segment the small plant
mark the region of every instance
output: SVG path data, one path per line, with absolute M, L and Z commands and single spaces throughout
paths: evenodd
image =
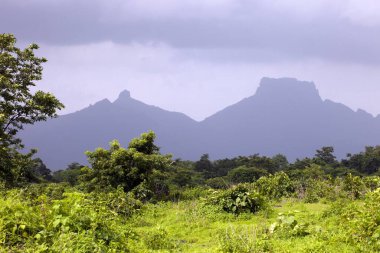
M 269 228 L 269 233 L 272 234 L 277 234 L 284 237 L 296 236 L 305 236 L 309 234 L 309 224 L 307 223 L 301 223 L 296 219 L 295 214 L 299 211 L 295 211 L 293 212 L 283 213 L 279 213 L 278 217 L 276 222 L 271 224 Z

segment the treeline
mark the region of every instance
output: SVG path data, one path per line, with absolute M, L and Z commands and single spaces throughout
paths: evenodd
M 298 159 L 291 164 L 284 155 L 279 154 L 272 157 L 262 156 L 256 154 L 249 156 L 242 156 L 211 161 L 208 154 L 202 155 L 198 161 L 184 161 L 180 159 L 172 160 L 169 155 L 160 155 L 158 147 L 154 144 L 155 134 L 151 132 L 142 134 L 140 138 L 132 140 L 128 147 L 123 149 L 117 141 L 111 142 L 109 150 L 99 148 L 92 152 L 86 152 L 91 166 L 84 166 L 77 163 L 70 164 L 66 169 L 52 172 L 45 166 L 41 159 L 34 159 L 34 165 L 29 172 L 30 178 L 29 183 L 46 183 L 51 182 L 68 184 L 89 192 L 113 190 L 122 187 L 125 192 L 133 191 L 147 199 L 153 198 L 158 199 L 165 199 L 170 193 L 177 192 L 184 188 L 192 188 L 200 186 L 205 186 L 217 189 L 226 189 L 240 183 L 253 183 L 262 177 L 272 175 L 279 172 L 285 172 L 291 180 L 300 181 L 309 178 L 344 178 L 349 175 L 360 177 L 379 175 L 380 161 L 380 146 L 372 147 L 366 147 L 364 151 L 357 154 L 348 154 L 346 158 L 339 161 L 335 156 L 333 147 L 326 147 L 316 150 L 315 156 L 310 158 Z

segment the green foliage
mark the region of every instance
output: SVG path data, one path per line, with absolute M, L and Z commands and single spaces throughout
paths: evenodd
M 360 197 L 365 191 L 366 190 L 365 185 L 362 179 L 358 176 L 354 176 L 350 174 L 344 178 L 343 185 L 343 189 L 348 192 L 349 196 L 354 199 L 356 199 Z
M 179 246 L 177 242 L 171 238 L 170 239 L 167 232 L 164 228 L 158 227 L 153 231 L 149 232 L 144 238 L 144 242 L 149 249 L 156 250 L 167 250 L 172 251 L 176 249 L 178 249 Z
M 64 170 L 55 171 L 52 176 L 53 180 L 56 182 L 64 182 L 68 183 L 72 186 L 74 186 L 78 184 L 78 179 L 81 173 L 81 169 L 85 166 L 83 166 L 78 163 L 72 163 L 68 165 L 68 167 Z
M 221 207 L 221 209 L 227 212 L 235 214 L 240 214 L 244 212 L 249 212 L 254 213 L 260 210 L 265 209 L 267 205 L 266 201 L 257 191 L 250 189 L 248 185 L 244 184 L 238 184 L 230 189 L 220 192 L 216 191 L 212 193 L 214 194 L 208 199 L 209 203 L 217 205 Z
M 314 162 L 317 164 L 322 165 L 329 165 L 333 166 L 337 164 L 337 162 L 336 158 L 333 153 L 334 153 L 334 148 L 330 146 L 326 147 L 323 147 L 320 149 L 316 151 L 316 154 L 314 158 Z
M 36 152 L 34 151 L 26 155 L 21 154 L 17 151 L 22 147 L 21 140 L 16 137 L 18 131 L 22 129 L 25 124 L 32 124 L 36 122 L 46 120 L 47 118 L 56 116 L 56 111 L 64 107 L 52 94 L 39 91 L 32 93 L 31 90 L 35 85 L 35 81 L 42 80 L 42 63 L 46 62 L 46 58 L 39 58 L 34 55 L 34 50 L 38 49 L 37 45 L 33 44 L 23 50 L 16 47 L 16 38 L 10 34 L 0 34 L 0 180 L 4 180 L 7 186 L 19 185 L 23 182 L 28 182 L 31 175 L 30 167 L 28 166 L 31 162 L 31 156 Z
M 345 207 L 341 212 L 342 217 L 343 217 L 348 239 L 349 239 L 351 243 L 358 244 L 358 243 L 372 246 L 375 251 L 380 251 L 380 188 L 373 192 L 369 192 L 366 196 L 363 205 L 352 204 Z
M 182 200 L 183 201 L 201 199 L 199 198 L 204 198 L 208 197 L 210 192 L 209 189 L 209 188 L 199 186 L 197 187 L 193 187 L 178 189 L 175 191 L 171 191 L 170 194 L 169 199 L 174 201 L 178 201 Z
M 380 146 L 373 147 L 369 146 L 367 146 L 364 152 L 360 152 L 359 154 L 353 154 L 355 155 L 348 154 L 347 159 L 342 161 L 343 165 L 349 168 L 354 169 L 360 173 L 367 174 L 371 174 L 378 173 L 380 168 Z
M 287 197 L 293 194 L 295 190 L 294 184 L 287 174 L 284 172 L 279 172 L 272 175 L 271 175 L 259 178 L 254 184 L 260 194 L 269 198 L 274 199 L 278 199 L 283 197 Z
M 251 229 L 236 229 L 231 227 L 224 230 L 218 232 L 219 246 L 219 251 L 225 253 L 252 253 L 273 252 L 272 246 L 268 240 L 267 241 L 263 233 L 263 232 L 255 228 Z
M 227 177 L 231 182 L 235 184 L 240 183 L 247 183 L 255 181 L 261 177 L 264 176 L 268 175 L 268 173 L 266 170 L 253 167 L 240 166 L 228 172 Z
M 230 184 L 228 179 L 224 177 L 214 177 L 216 178 L 211 178 L 205 181 L 205 184 L 210 187 L 216 189 L 226 189 L 230 187 Z
M 378 176 L 368 176 L 363 178 L 363 182 L 368 191 L 372 191 L 377 190 L 375 189 L 380 188 L 380 177 Z
M 339 186 L 334 185 L 334 184 L 335 183 L 330 180 L 323 180 L 307 179 L 305 183 L 304 196 L 300 196 L 298 197 L 303 197 L 305 202 L 308 203 L 314 203 L 318 202 L 321 198 L 326 198 L 330 200 L 336 200 L 339 196 Z
M 25 194 L 18 190 L 9 191 L 5 197 L 0 197 L 0 247 L 8 252 L 62 252 L 128 252 L 129 245 L 128 241 L 134 238 L 134 233 L 125 221 L 125 217 L 129 216 L 142 206 L 136 200 L 132 201 L 131 197 L 126 196 L 122 190 L 104 195 L 79 193 L 75 191 L 65 192 L 56 200 L 54 193 L 48 196 L 43 193 L 38 196 L 22 196 Z
M 152 179 L 151 175 L 156 171 L 163 171 L 168 168 L 171 161 L 171 157 L 161 155 L 158 151 L 158 147 L 154 145 L 155 134 L 152 131 L 147 133 L 143 133 L 140 138 L 136 138 L 131 141 L 127 149 L 121 147 L 116 140 L 110 143 L 110 150 L 99 148 L 92 152 L 88 151 L 86 152 L 91 167 L 86 167 L 82 168 L 82 174 L 79 178 L 82 187 L 89 191 L 102 191 L 111 189 L 115 189 L 121 186 L 126 192 L 131 190 L 143 182 L 147 182 Z
M 34 165 L 32 169 L 32 171 L 33 175 L 39 180 L 35 180 L 38 182 L 42 181 L 43 182 L 52 181 L 53 178 L 51 174 L 51 170 L 46 167 L 46 166 L 40 158 L 35 158 L 37 159 L 34 159 L 32 164 Z
M 300 237 L 305 236 L 310 234 L 309 228 L 309 224 L 300 222 L 296 219 L 295 214 L 299 211 L 290 211 L 292 212 L 283 213 L 279 213 L 276 222 L 271 224 L 269 228 L 269 233 L 272 234 L 283 237 Z

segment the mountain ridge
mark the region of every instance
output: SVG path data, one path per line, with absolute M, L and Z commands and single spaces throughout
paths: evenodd
M 119 139 L 125 147 L 131 139 L 148 130 L 154 130 L 157 135 L 157 142 L 163 153 L 173 153 L 175 157 L 194 160 L 199 158 L 203 153 L 209 153 L 212 158 L 216 159 L 241 155 L 249 155 L 257 153 L 270 156 L 279 153 L 287 155 L 290 160 L 312 155 L 316 149 L 322 146 L 335 146 L 339 157 L 343 157 L 346 153 L 359 151 L 367 145 L 380 144 L 380 138 L 375 135 L 380 129 L 380 117 L 375 117 L 361 109 L 355 111 L 344 105 L 327 99 L 323 100 L 320 96 L 317 88 L 313 82 L 298 81 L 294 78 L 263 78 L 254 95 L 245 98 L 221 110 L 201 121 L 197 121 L 183 113 L 168 111 L 156 106 L 146 104 L 133 98 L 128 90 L 123 90 L 114 102 L 104 99 L 79 111 L 28 127 L 20 135 L 28 148 L 35 147 L 39 148 L 39 155 L 51 169 L 59 169 L 74 161 L 85 163 L 84 151 L 106 146 L 113 139 Z

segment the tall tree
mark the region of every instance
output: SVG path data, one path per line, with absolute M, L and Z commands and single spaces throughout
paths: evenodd
M 16 47 L 16 38 L 11 34 L 0 34 L 0 180 L 4 181 L 8 185 L 14 185 L 28 174 L 25 170 L 33 154 L 36 150 L 32 150 L 30 154 L 24 155 L 18 152 L 23 146 L 21 140 L 16 137 L 17 132 L 22 129 L 25 124 L 32 124 L 38 121 L 42 121 L 48 118 L 57 116 L 56 112 L 64 107 L 62 103 L 51 94 L 40 91 L 32 92 L 31 88 L 35 86 L 37 81 L 42 79 L 42 63 L 48 61 L 44 58 L 36 57 L 33 51 L 39 48 L 35 43 L 22 50 Z
M 320 165 L 336 165 L 337 163 L 336 157 L 335 157 L 334 153 L 334 149 L 332 146 L 328 146 L 326 147 L 322 147 L 321 149 L 317 150 L 314 158 L 315 163 L 319 164 Z

